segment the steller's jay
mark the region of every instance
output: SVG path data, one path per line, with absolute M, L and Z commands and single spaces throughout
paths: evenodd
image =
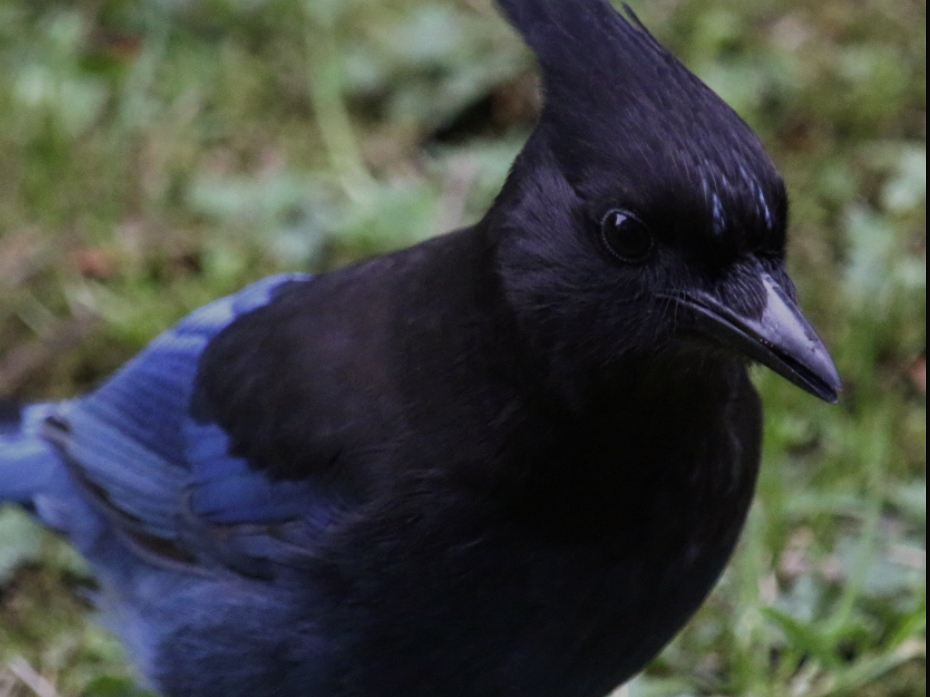
M 602 697 L 642 668 L 686 622 L 712 588 L 734 548 L 752 498 L 760 458 L 761 406 L 746 369 L 756 360 L 823 400 L 836 401 L 841 383 L 827 351 L 802 313 L 784 266 L 787 199 L 783 183 L 750 127 L 655 40 L 631 13 L 619 15 L 606 0 L 498 0 L 504 12 L 536 53 L 543 77 L 545 109 L 495 203 L 478 225 L 328 275 L 271 277 L 191 314 L 88 396 L 9 410 L 0 427 L 0 499 L 21 503 L 75 544 L 100 578 L 98 604 L 152 686 L 170 697 Z

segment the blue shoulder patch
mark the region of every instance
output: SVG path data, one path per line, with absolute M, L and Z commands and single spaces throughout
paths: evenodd
M 106 500 L 106 504 L 133 518 L 149 534 L 168 540 L 178 540 L 182 505 L 190 505 L 190 513 L 210 524 L 273 523 L 296 518 L 313 521 L 315 497 L 309 483 L 287 482 L 274 483 L 228 452 L 228 438 L 218 425 L 197 423 L 190 415 L 190 402 L 199 359 L 207 344 L 236 318 L 271 301 L 276 288 L 287 282 L 309 280 L 309 275 L 278 275 L 253 284 L 242 291 L 199 309 L 153 341 L 149 346 L 95 392 L 62 408 L 59 416 L 68 426 L 60 441 L 70 461 Z

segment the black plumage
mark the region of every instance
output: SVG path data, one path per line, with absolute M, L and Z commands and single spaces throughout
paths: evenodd
M 271 279 L 198 312 L 162 338 L 97 392 L 71 404 L 30 406 L 16 435 L 0 435 L 0 495 L 33 505 L 47 523 L 70 534 L 100 574 L 118 625 L 147 675 L 167 696 L 308 695 L 315 697 L 602 697 L 643 667 L 684 624 L 714 585 L 735 545 L 752 498 L 760 457 L 762 409 L 746 372 L 750 360 L 759 360 L 819 397 L 835 401 L 840 382 L 823 345 L 801 314 L 783 264 L 787 210 L 785 187 L 755 135 L 738 116 L 675 59 L 632 16 L 622 17 L 604 0 L 501 0 L 500 4 L 539 58 L 546 98 L 542 116 L 494 206 L 478 225 L 329 275 Z M 9 483 L 37 463 L 67 481 L 28 492 Z

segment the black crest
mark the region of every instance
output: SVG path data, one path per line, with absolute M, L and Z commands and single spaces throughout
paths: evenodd
M 604 192 L 587 190 L 608 185 L 644 212 L 674 206 L 680 215 L 713 236 L 760 234 L 782 244 L 786 202 L 783 185 L 757 137 L 742 119 L 651 35 L 627 6 L 624 17 L 606 0 L 498 0 L 501 7 L 535 53 L 542 72 L 546 101 L 540 126 L 568 178 L 582 196 L 594 197 Z

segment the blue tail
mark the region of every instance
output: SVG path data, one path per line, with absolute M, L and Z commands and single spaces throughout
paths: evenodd
M 53 447 L 40 436 L 39 431 L 42 422 L 54 409 L 54 405 L 40 404 L 22 407 L 8 402 L 0 402 L 0 503 L 11 502 L 33 507 L 35 497 L 45 493 L 63 473 L 61 462 Z

